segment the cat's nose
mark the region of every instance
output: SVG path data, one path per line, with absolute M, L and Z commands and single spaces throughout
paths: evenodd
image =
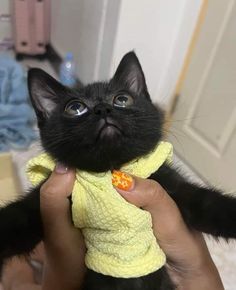
M 111 112 L 111 106 L 108 104 L 98 104 L 96 107 L 95 105 L 94 112 L 96 115 L 106 116 L 110 114 Z

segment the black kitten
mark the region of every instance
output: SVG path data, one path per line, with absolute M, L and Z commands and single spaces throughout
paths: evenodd
M 38 69 L 32 69 L 29 73 L 29 89 L 33 105 L 37 115 L 43 148 L 56 159 L 69 166 L 90 171 L 99 172 L 120 168 L 123 164 L 135 158 L 146 154 L 153 149 L 162 138 L 163 112 L 152 104 L 146 85 L 144 75 L 139 62 L 135 54 L 131 52 L 124 56 L 113 78 L 107 83 L 95 83 L 79 89 L 74 90 L 64 87 L 43 71 Z M 165 163 L 159 170 L 150 177 L 160 183 L 176 202 L 188 226 L 195 229 L 218 237 L 231 238 L 236 238 L 236 199 L 212 188 L 204 188 L 191 183 Z M 39 186 L 31 191 L 27 196 L 5 207 L 0 210 L 0 261 L 14 255 L 29 253 L 43 237 L 43 231 L 41 221 L 39 203 Z M 128 279 L 116 278 L 99 274 L 89 270 L 85 282 L 84 290 L 106 290 L 110 289 L 123 290 L 170 290 L 174 288 L 164 267 L 162 269 L 144 277 Z

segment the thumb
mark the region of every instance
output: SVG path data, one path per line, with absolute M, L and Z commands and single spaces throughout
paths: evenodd
M 134 205 L 143 209 L 149 211 L 152 216 L 154 234 L 158 240 L 163 240 L 167 241 L 171 240 L 180 232 L 187 232 L 187 228 L 183 220 L 179 210 L 177 206 L 174 201 L 162 187 L 159 183 L 153 180 L 149 179 L 144 179 L 129 175 L 125 173 L 121 172 L 113 171 L 113 185 L 121 196 L 126 200 Z
M 73 188 L 75 177 L 75 172 L 72 170 L 65 167 L 61 164 L 57 164 L 56 168 L 52 173 L 48 180 L 42 185 L 40 192 L 40 203 L 41 213 L 43 221 L 44 227 L 45 232 L 47 232 L 51 235 L 55 235 L 55 233 L 60 233 L 63 231 L 61 229 L 71 224 L 70 211 L 70 202 L 68 198 L 71 194 Z
M 40 201 L 41 213 L 44 230 L 44 238 L 46 254 L 46 258 L 43 289 L 79 289 L 79 285 L 82 283 L 85 271 L 84 258 L 86 249 L 81 231 L 73 226 L 71 215 L 71 205 L 68 198 L 72 192 L 75 179 L 75 171 L 65 167 L 61 164 L 58 164 L 47 181 L 42 186 L 40 192 Z
M 116 171 L 113 180 L 113 184 L 118 192 L 129 202 L 150 212 L 152 218 L 153 232 L 159 244 L 173 265 L 177 265 L 181 269 L 188 270 L 192 268 L 194 263 L 195 266 L 202 265 L 203 260 L 205 264 L 205 257 L 210 257 L 203 237 L 198 233 L 188 229 L 175 202 L 161 186 L 158 182 L 148 179 L 144 179 L 128 175 L 124 173 L 118 172 L 118 179 L 116 176 Z

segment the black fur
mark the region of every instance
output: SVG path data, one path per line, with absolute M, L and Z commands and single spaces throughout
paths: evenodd
M 96 83 L 74 90 L 64 87 L 46 73 L 39 69 L 30 69 L 29 74 L 29 89 L 32 102 L 37 115 L 43 148 L 56 159 L 71 167 L 97 172 L 121 168 L 122 164 L 150 152 L 162 138 L 163 112 L 152 104 L 146 85 L 144 75 L 139 62 L 135 54 L 131 52 L 124 56 L 113 78 L 108 83 Z M 231 238 L 236 238 L 236 199 L 213 188 L 205 188 L 191 183 L 174 169 L 165 164 L 150 177 L 160 183 L 174 199 L 180 209 L 185 221 L 189 227 L 218 237 Z M 43 231 L 41 221 L 39 203 L 39 186 L 30 192 L 27 196 L 0 209 L 0 260 L 3 261 L 10 256 L 29 253 L 43 237 Z M 125 290 L 170 290 L 175 289 L 167 274 L 165 267 L 160 270 L 143 277 L 129 279 L 115 278 L 99 274 L 89 270 L 85 279 L 84 290 L 104 290 L 108 289 Z M 82 116 L 73 117 L 65 112 L 65 108 L 73 99 L 83 103 L 82 108 L 86 108 Z M 117 107 L 114 102 L 116 95 L 125 95 L 131 103 L 126 107 Z

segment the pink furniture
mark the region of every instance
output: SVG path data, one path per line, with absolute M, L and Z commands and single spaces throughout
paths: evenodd
M 12 0 L 12 11 L 13 33 L 15 50 L 17 54 L 39 55 L 46 53 L 46 46 L 49 42 L 50 32 L 50 0 Z

